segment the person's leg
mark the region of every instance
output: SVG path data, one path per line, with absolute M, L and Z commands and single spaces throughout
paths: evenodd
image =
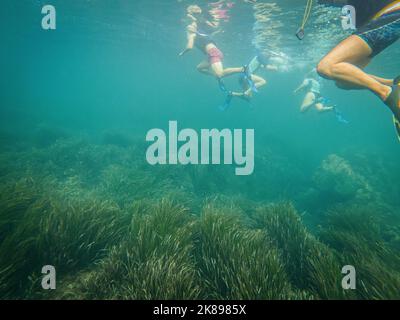
M 383 101 L 387 98 L 391 91 L 390 86 L 383 84 L 373 77 L 364 72 L 358 65 L 363 62 L 371 56 L 372 50 L 366 42 L 356 35 L 352 35 L 343 41 L 318 63 L 317 72 L 323 77 L 336 81 L 339 87 L 350 89 L 368 89 L 380 97 Z
M 301 112 L 304 113 L 309 110 L 310 106 L 311 107 L 315 104 L 316 98 L 315 94 L 312 92 L 308 92 L 305 97 L 301 106 L 300 109 Z
M 211 65 L 211 69 L 213 70 L 214 74 L 217 78 L 221 79 L 228 76 L 235 74 L 244 72 L 244 68 L 243 67 L 239 68 L 228 68 L 224 69 L 222 62 L 216 62 Z
M 372 77 L 376 80 L 380 82 L 380 83 L 388 86 L 392 86 L 394 85 L 394 81 L 393 79 L 389 79 L 378 77 L 379 76 L 369 75 Z
M 392 86 L 393 84 L 393 79 L 388 79 L 369 74 L 369 76 L 373 78 L 379 82 L 385 85 Z M 361 69 L 363 69 L 368 66 L 372 59 L 369 56 L 367 59 L 361 60 L 356 64 L 355 65 Z M 338 87 L 339 87 L 346 90 L 351 90 L 364 89 L 364 88 L 352 86 L 353 85 L 347 85 L 344 83 L 336 83 Z
M 223 77 L 231 76 L 231 75 L 239 73 L 243 73 L 245 71 L 244 67 L 237 67 L 233 68 L 229 68 L 223 69 Z
M 369 74 L 369 76 L 373 78 L 383 84 L 386 85 L 392 86 L 393 84 L 393 79 L 388 79 Z M 360 62 L 355 65 L 357 66 L 362 69 L 363 69 L 369 65 L 372 59 L 371 57 L 367 57 L 366 59 L 359 61 Z
M 253 75 L 252 74 L 251 79 L 253 82 L 256 89 L 258 89 L 266 85 L 267 83 L 267 81 L 263 78 L 259 76 L 255 75 Z M 247 96 L 251 96 L 253 92 L 253 88 L 249 88 L 243 92 Z
M 210 64 L 208 62 L 204 61 L 202 62 L 197 66 L 197 70 L 202 73 L 208 75 L 213 75 L 213 74 L 210 70 Z
M 242 90 L 241 92 L 232 92 L 232 95 L 235 97 L 244 98 L 245 96 L 246 98 L 245 93 L 249 88 L 249 86 L 247 82 L 244 77 L 245 76 L 241 76 L 239 79 L 239 83 Z
M 338 83 L 337 81 L 336 85 L 340 88 L 346 90 L 358 90 L 365 89 L 365 88 L 358 86 L 354 86 L 353 84 L 345 83 L 346 82 Z M 369 74 L 369 76 L 373 78 L 382 84 L 390 86 L 394 85 L 393 84 L 393 79 L 388 79 Z M 368 66 L 372 59 L 369 56 L 367 59 L 361 60 L 355 64 L 355 65 L 361 69 L 363 69 Z
M 346 90 L 364 90 L 365 88 L 360 86 L 356 86 L 353 84 L 342 82 L 336 82 L 336 86 L 341 89 Z M 382 84 L 388 86 L 393 86 L 394 82 L 394 80 L 393 79 L 389 79 L 383 78 L 376 76 L 372 75 L 368 75 L 371 77 Z
M 316 110 L 321 113 L 332 111 L 334 110 L 334 107 L 330 106 L 332 107 L 325 106 L 324 104 L 320 103 L 316 103 L 315 106 Z

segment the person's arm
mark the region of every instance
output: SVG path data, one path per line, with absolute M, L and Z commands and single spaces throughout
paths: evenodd
M 304 80 L 302 84 L 293 92 L 296 93 L 297 93 L 305 87 L 306 87 L 307 83 L 307 80 Z
M 183 56 L 184 55 L 188 52 L 193 49 L 195 41 L 196 35 L 196 34 L 194 31 L 193 27 L 189 26 L 188 28 L 187 39 L 187 43 L 186 47 L 179 55 L 179 56 Z
M 190 34 L 188 34 L 188 39 L 186 47 L 179 55 L 179 56 L 183 56 L 184 55 L 188 52 L 193 49 L 194 45 L 194 41 L 195 41 L 196 34 L 192 33 Z

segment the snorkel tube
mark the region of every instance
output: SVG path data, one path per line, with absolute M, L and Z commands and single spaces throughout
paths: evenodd
M 302 23 L 300 27 L 297 31 L 296 33 L 296 37 L 300 40 L 303 40 L 305 36 L 305 27 L 311 15 L 313 3 L 313 0 L 307 0 L 307 3 Z

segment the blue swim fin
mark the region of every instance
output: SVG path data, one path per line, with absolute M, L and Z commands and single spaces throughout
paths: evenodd
M 247 74 L 253 74 L 260 68 L 261 64 L 259 57 L 260 56 L 255 56 L 249 63 L 246 67 L 247 67 Z
M 222 79 L 218 79 L 218 82 L 220 90 L 225 93 L 228 93 L 228 91 Z
M 225 111 L 230 108 L 233 97 L 232 93 L 230 92 L 228 92 L 227 96 L 223 105 L 219 106 L 220 111 L 224 112 Z
M 343 124 L 350 124 L 350 120 L 349 122 L 344 116 L 342 112 L 338 109 L 336 105 L 333 105 L 333 110 L 337 121 Z M 325 105 L 331 104 L 331 100 L 329 98 L 323 97 L 319 97 L 321 98 L 317 101 Z
M 244 75 L 245 79 L 247 82 L 249 86 L 254 93 L 258 93 L 258 90 L 253 80 L 252 79 L 252 74 L 250 70 L 249 66 L 245 66 L 244 69 Z
M 334 107 L 334 112 L 337 120 L 341 123 L 346 124 L 350 124 L 350 122 L 346 119 L 344 117 L 341 111 L 336 108 L 338 107 Z

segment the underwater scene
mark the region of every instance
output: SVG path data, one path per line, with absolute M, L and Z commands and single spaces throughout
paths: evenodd
M 0 197 L 0 300 L 400 300 L 400 149 L 400 77 L 400 45 L 400 1 L 356 1 L 314 0 L 3 0 L 0 6 Z

